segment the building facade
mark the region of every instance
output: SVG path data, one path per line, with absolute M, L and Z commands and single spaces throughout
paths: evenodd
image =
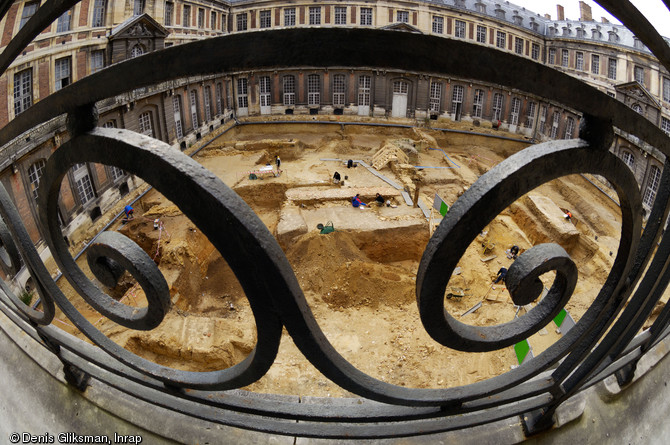
M 510 4 L 478 0 L 364 2 L 352 0 L 316 3 L 299 0 L 188 1 L 142 0 L 83 0 L 57 19 L 33 41 L 0 79 L 0 126 L 6 123 L 46 96 L 113 63 L 175 45 L 228 34 L 297 27 L 359 27 L 418 33 L 462 40 L 514 54 L 563 71 L 620 100 L 670 134 L 670 75 L 632 33 L 620 25 L 592 21 L 587 7 L 582 4 L 582 20 L 575 21 L 555 20 Z M 287 60 L 286 67 L 266 72 L 238 72 L 176 80 L 136 90 L 97 103 L 101 126 L 129 129 L 161 140 L 182 149 L 230 119 L 267 115 L 347 115 L 364 119 L 460 120 L 495 126 L 535 141 L 578 137 L 579 115 L 559 104 L 524 93 L 466 79 L 438 77 L 426 73 L 396 72 L 371 68 L 352 69 L 295 67 Z M 68 136 L 63 122 L 57 120 L 5 145 L 0 179 L 11 192 L 35 244 L 41 240 L 35 197 L 45 160 Z M 119 168 L 92 164 L 75 165 L 63 186 L 59 214 L 66 236 L 74 236 L 79 228 L 87 226 L 138 184 Z M 620 131 L 612 149 L 632 169 L 638 181 L 645 206 L 650 207 L 658 187 L 664 158 L 657 151 Z M 3 49 L 37 11 L 40 0 L 14 2 L 0 24 Z

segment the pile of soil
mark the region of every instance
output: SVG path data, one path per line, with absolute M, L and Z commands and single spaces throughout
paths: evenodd
M 287 256 L 297 274 L 302 290 L 320 295 L 322 299 L 331 309 L 340 310 L 355 307 L 365 306 L 373 308 L 409 303 L 414 300 L 414 277 L 402 267 L 377 263 L 368 258 L 357 246 L 349 233 L 339 231 L 324 235 L 315 232 L 306 234 L 287 250 Z

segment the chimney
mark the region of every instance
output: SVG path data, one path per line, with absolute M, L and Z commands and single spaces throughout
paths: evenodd
M 557 20 L 561 21 L 566 19 L 565 18 L 564 11 L 564 7 L 560 5 L 557 4 Z
M 586 3 L 584 1 L 580 1 L 579 3 L 580 11 L 580 20 L 583 21 L 591 21 L 593 20 L 591 7 Z
M 544 16 L 547 20 L 551 20 L 551 15 L 549 14 L 544 14 Z
M 601 19 L 602 23 L 606 24 L 610 23 L 608 19 L 605 17 L 601 17 Z

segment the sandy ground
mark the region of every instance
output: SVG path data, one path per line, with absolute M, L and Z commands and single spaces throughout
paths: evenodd
M 427 335 L 420 321 L 415 296 L 415 275 L 430 233 L 431 226 L 419 209 L 406 205 L 399 192 L 361 166 L 349 170 L 340 162 L 326 159 L 361 159 L 369 163 L 376 151 L 389 143 L 407 150 L 413 165 L 444 167 L 417 171 L 410 165 L 388 164 L 380 172 L 409 191 L 413 198 L 417 177 L 421 182 L 419 196 L 430 209 L 436 192 L 451 205 L 480 175 L 527 144 L 436 131 L 325 125 L 274 125 L 239 127 L 224 134 L 195 158 L 245 199 L 275 237 L 281 220 L 291 214 L 304 223 L 304 232 L 292 232 L 279 239 L 320 326 L 337 350 L 356 367 L 376 378 L 408 387 L 451 387 L 479 381 L 508 371 L 517 361 L 512 347 L 488 353 L 465 353 L 444 348 Z M 112 227 L 135 240 L 159 265 L 170 286 L 173 306 L 160 327 L 150 332 L 129 331 L 101 317 L 74 294 L 71 300 L 110 338 L 139 355 L 176 368 L 198 371 L 221 369 L 243 360 L 256 343 L 256 330 L 248 303 L 232 271 L 199 230 L 173 205 L 156 192 L 150 192 L 136 207 L 137 218 L 124 226 Z M 445 308 L 461 322 L 482 326 L 510 322 L 518 312 L 503 284 L 490 286 L 499 268 L 511 264 L 504 251 L 516 243 L 522 251 L 547 241 L 560 243 L 576 262 L 580 273 L 577 287 L 566 308 L 577 321 L 593 301 L 611 266 L 619 241 L 620 217 L 618 205 L 579 176 L 568 176 L 548 183 L 519 199 L 499 215 L 471 245 L 459 263 L 460 271 L 449 283 Z M 320 374 L 302 355 L 285 332 L 276 361 L 267 374 L 248 389 L 260 392 L 323 396 L 340 396 L 348 394 Z M 146 304 L 141 290 L 128 275 L 110 294 L 127 304 L 142 306 Z M 350 207 L 349 198 L 359 192 L 369 202 L 377 191 L 393 199 L 395 207 L 373 207 L 363 211 Z M 561 337 L 552 322 L 528 340 L 537 355 Z M 273 161 L 275 154 L 281 157 L 282 176 L 251 180 L 248 174 Z M 315 225 L 332 221 L 336 231 L 322 236 Z M 570 209 L 575 217 L 573 224 L 563 220 L 561 209 Z M 345 185 L 331 183 L 334 171 L 341 172 Z M 152 228 L 155 217 L 163 223 L 161 231 Z M 462 315 L 481 301 L 481 308 L 467 315 Z M 548 287 L 552 276 L 542 277 Z

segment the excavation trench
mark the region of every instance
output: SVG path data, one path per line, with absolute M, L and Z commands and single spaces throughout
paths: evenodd
M 411 387 L 450 387 L 479 381 L 505 372 L 518 363 L 512 347 L 486 353 L 467 353 L 444 348 L 429 337 L 421 324 L 416 303 L 416 272 L 431 231 L 441 216 L 434 212 L 429 222 L 420 209 L 404 203 L 403 188 L 413 200 L 418 183 L 420 200 L 430 209 L 436 194 L 450 205 L 483 173 L 526 144 L 446 134 L 428 129 L 373 128 L 302 125 L 239 126 L 213 142 L 195 158 L 237 192 L 263 222 L 285 252 L 319 326 L 338 351 L 359 369 L 380 380 Z M 256 327 L 245 295 L 232 270 L 199 229 L 159 193 L 151 192 L 136 205 L 137 218 L 122 227 L 113 227 L 133 239 L 157 262 L 169 285 L 173 305 L 160 327 L 148 332 L 131 331 L 104 319 L 95 325 L 116 342 L 139 355 L 168 366 L 195 371 L 222 369 L 244 360 L 256 343 Z M 445 309 L 462 322 L 480 326 L 506 323 L 518 314 L 503 283 L 490 286 L 499 269 L 512 264 L 505 251 L 515 244 L 523 251 L 539 243 L 552 242 L 562 245 L 580 268 L 579 282 L 566 308 L 577 321 L 590 304 L 610 270 L 618 244 L 620 225 L 619 207 L 579 176 L 569 176 L 545 185 L 520 198 L 489 223 L 467 249 L 445 291 Z M 284 332 L 277 360 L 267 374 L 249 388 L 261 392 L 338 397 L 348 394 L 314 369 Z M 348 169 L 344 163 L 350 158 L 370 163 L 380 149 L 393 153 L 394 146 L 421 165 L 441 168 L 419 170 L 393 159 L 376 170 L 391 182 L 379 178 L 362 165 Z M 552 323 L 529 339 L 536 355 L 561 337 Z M 142 293 L 128 276 L 123 287 L 116 288 L 114 297 L 142 305 Z M 276 172 L 275 156 L 280 156 L 282 174 L 251 178 L 250 173 L 268 165 Z M 350 198 L 358 192 L 369 207 L 364 210 L 352 207 Z M 92 319 L 100 317 L 82 302 L 76 305 Z M 378 206 L 372 202 L 378 192 L 392 205 Z M 567 207 L 576 217 L 568 223 L 562 215 Z M 332 178 L 337 170 L 345 183 L 334 184 Z M 329 233 L 320 233 L 323 226 L 335 229 Z M 462 315 L 480 303 L 478 310 Z

